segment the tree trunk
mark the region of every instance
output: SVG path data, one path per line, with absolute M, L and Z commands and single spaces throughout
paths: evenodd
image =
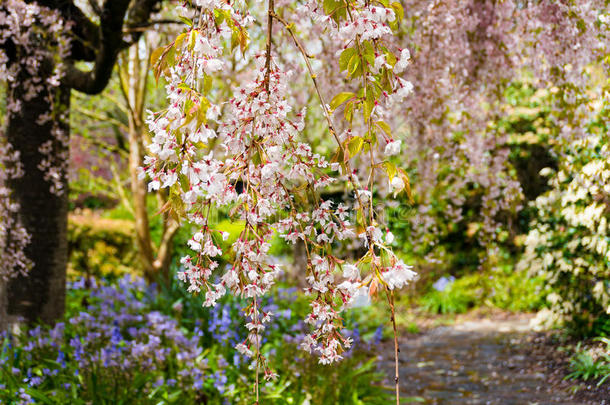
M 163 282 L 169 286 L 173 239 L 180 225 L 166 213 L 158 214 L 163 216 L 163 228 L 158 247 L 154 246 L 151 236 L 150 222 L 147 205 L 147 183 L 145 179 L 139 179 L 138 172 L 140 167 L 144 166 L 143 158 L 145 151 L 146 136 L 148 129 L 144 119 L 144 111 L 146 99 L 146 89 L 150 65 L 150 59 L 146 51 L 142 56 L 140 46 L 131 48 L 121 56 L 119 67 L 119 76 L 121 83 L 121 87 L 128 112 L 129 128 L 129 161 L 130 181 L 133 203 L 138 251 L 145 277 L 150 282 Z M 163 207 L 166 203 L 163 191 L 157 191 L 159 207 Z
M 150 278 L 154 272 L 153 266 L 154 256 L 152 243 L 150 235 L 150 228 L 146 200 L 147 196 L 146 181 L 138 177 L 138 168 L 141 164 L 142 158 L 142 145 L 140 141 L 139 129 L 132 116 L 129 116 L 129 160 L 130 182 L 133 201 L 136 237 L 138 247 L 138 251 L 142 264 L 146 278 Z
M 299 238 L 293 246 L 293 264 L 289 267 L 290 277 L 290 282 L 296 282 L 298 287 L 304 287 L 308 286 L 307 279 L 306 281 L 307 273 L 308 261 L 306 249 L 304 242 L 301 240 Z
M 12 180 L 10 184 L 15 201 L 20 205 L 21 221 L 32 238 L 25 250 L 26 256 L 34 263 L 28 275 L 16 277 L 9 282 L 7 290 L 8 304 L 8 314 L 23 317 L 29 323 L 40 320 L 46 323 L 52 323 L 62 317 L 65 309 L 66 270 L 68 257 L 67 248 L 68 185 L 65 170 L 60 170 L 63 193 L 57 195 L 51 192 L 51 183 L 44 179 L 44 175 L 38 167 L 44 157 L 38 149 L 46 142 L 51 141 L 54 146 L 52 156 L 68 156 L 68 145 L 57 143 L 52 131 L 53 120 L 42 125 L 36 123 L 40 116 L 52 110 L 48 100 L 53 98 L 50 92 L 52 91 L 56 101 L 54 111 L 58 116 L 60 111 L 69 111 L 70 90 L 64 87 L 54 88 L 45 87 L 34 99 L 27 100 L 23 97 L 24 89 L 20 87 L 14 89 L 9 96 L 9 101 L 17 101 L 22 104 L 17 113 L 9 114 L 6 134 L 8 140 L 15 150 L 19 152 L 24 171 L 24 177 Z M 64 130 L 67 137 L 69 130 L 68 118 L 64 115 L 63 119 L 55 118 L 55 126 Z M 21 76 L 28 74 L 22 71 Z
M 0 332 L 6 330 L 8 323 L 8 315 L 7 310 L 8 300 L 6 294 L 6 283 L 0 279 Z

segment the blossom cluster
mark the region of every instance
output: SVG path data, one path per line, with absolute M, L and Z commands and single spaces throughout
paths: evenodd
M 37 97 L 45 97 L 45 101 L 49 107 L 49 111 L 39 116 L 36 122 L 39 126 L 50 125 L 53 138 L 41 144 L 38 149 L 42 157 L 38 167 L 44 173 L 44 177 L 50 184 L 51 191 L 59 196 L 65 192 L 63 180 L 67 172 L 69 138 L 65 129 L 59 124 L 67 119 L 67 111 L 55 98 L 65 71 L 65 61 L 69 53 L 70 39 L 65 33 L 70 31 L 70 23 L 65 21 L 58 12 L 33 2 L 26 2 L 22 0 L 6 0 L 2 5 L 0 12 L 0 77 L 6 80 L 9 92 L 22 93 L 22 97 L 9 97 L 10 102 L 7 106 L 8 115 L 19 113 L 22 109 L 21 100 L 30 101 Z M 17 53 L 10 58 L 4 50 L 9 46 Z
M 169 107 L 160 113 L 151 113 L 148 122 L 153 136 L 142 174 L 150 177 L 149 189 L 169 188 L 171 209 L 199 228 L 188 243 L 194 254 L 182 257 L 179 277 L 189 285 L 188 291 L 205 294 L 205 306 L 213 306 L 228 290 L 251 300 L 245 311 L 249 336 L 236 346 L 239 351 L 255 358 L 257 370 L 264 368 L 267 379 L 274 376 L 260 353 L 261 334 L 272 314 L 260 309 L 260 298 L 270 290 L 281 270 L 268 253 L 272 236 L 276 233 L 290 243 L 303 242 L 306 247 L 308 292 L 311 296 L 311 312 L 305 321 L 314 329 L 304 338 L 303 349 L 319 353 L 321 363 L 334 363 L 351 344 L 350 338 L 343 336 L 341 312 L 359 295 L 373 294 L 379 289 L 401 288 L 415 277 L 415 273 L 391 252 L 391 234 L 384 236 L 375 214 L 373 199 L 374 182 L 363 185 L 352 160 L 366 148 L 376 157 L 370 162 L 369 179 L 381 170 L 398 193 L 406 188 L 406 174 L 384 158 L 400 152 L 400 141 L 393 138 L 389 126 L 381 120 L 387 106 L 403 101 L 413 86 L 398 75 L 408 66 L 410 55 L 407 50 L 397 50 L 398 57 L 382 44 L 392 33 L 391 24 L 396 22 L 398 6 L 381 7 L 362 2 L 349 3 L 349 14 L 333 13 L 312 2 L 299 9 L 313 21 L 323 21 L 327 29 L 338 33 L 343 49 L 340 59 L 353 80 L 362 78 L 363 87 L 357 93 L 340 93 L 327 105 L 316 86 L 331 137 L 337 141 L 339 159 L 328 160 L 300 138 L 305 126 L 305 109 L 297 110 L 290 104 L 294 73 L 272 48 L 270 37 L 264 52 L 245 53 L 246 31 L 254 17 L 225 3 L 211 2 L 196 3 L 198 19 L 189 22 L 189 28 L 171 44 L 157 52 L 156 72 L 166 78 Z M 230 40 L 233 46 L 239 45 L 244 56 L 243 61 L 254 65 L 246 79 L 232 89 L 232 96 L 224 103 L 213 103 L 213 76 L 225 67 L 226 43 Z M 218 239 L 227 237 L 223 231 L 214 229 L 209 219 L 210 211 L 225 206 L 230 216 L 246 224 L 228 253 L 220 249 Z M 333 247 L 341 242 L 358 240 L 358 232 L 368 253 L 354 264 L 349 264 L 335 255 Z M 340 180 L 347 183 L 353 194 L 353 202 L 337 203 L 320 197 L 321 191 Z M 355 127 L 338 134 L 333 123 L 332 111 L 345 102 L 347 122 L 351 127 L 354 112 L 363 112 Z M 298 51 L 305 52 L 290 24 L 270 8 L 268 16 L 284 26 L 288 38 L 292 38 Z M 232 264 L 220 270 L 218 257 L 230 254 Z M 357 211 L 361 220 L 351 221 L 351 211 Z M 368 275 L 361 276 L 360 269 L 371 269 Z M 307 62 L 315 86 L 315 74 Z M 353 134 L 362 129 L 362 136 Z
M 25 228 L 19 219 L 19 204 L 12 201 L 8 182 L 23 175 L 23 171 L 18 156 L 18 152 L 13 151 L 9 144 L 3 143 L 0 139 L 0 264 L 0 282 L 1 282 L 20 274 L 26 274 L 30 266 L 30 262 L 25 255 L 24 249 L 29 242 L 30 237 Z

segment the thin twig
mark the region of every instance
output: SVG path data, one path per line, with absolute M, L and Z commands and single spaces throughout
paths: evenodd
M 289 23 L 274 12 L 271 15 L 285 26 L 296 46 L 302 55 L 311 78 L 319 100 L 322 106 L 329 130 L 335 139 L 344 157 L 347 156 L 347 152 L 342 144 L 334 127 L 328 107 L 321 92 L 314 72 L 309 60 L 310 57 L 294 33 L 292 27 Z M 354 180 L 354 174 L 352 171 L 348 161 L 345 161 L 348 180 L 353 188 L 358 203 L 362 210 L 364 219 L 364 204 L 363 206 L 359 193 L 357 192 L 358 188 Z M 373 247 L 373 238 L 368 229 L 365 230 L 369 242 L 369 246 Z
M 255 386 L 256 398 L 255 405 L 259 405 L 259 384 L 260 362 L 261 358 L 260 349 L 260 345 L 258 331 L 258 316 L 257 299 L 258 298 L 254 297 L 254 321 L 257 328 L 256 331 L 256 379 Z
M 302 55 L 316 91 L 318 97 L 321 103 L 329 129 L 336 141 L 343 155 L 345 157 L 347 152 L 342 144 L 334 127 L 329 109 L 320 90 L 315 74 L 309 60 L 310 57 L 296 36 L 293 30 L 293 26 L 274 12 L 270 11 L 269 15 L 276 19 L 283 24 L 293 40 L 296 46 Z M 394 296 L 392 290 L 391 293 L 386 285 L 386 292 L 391 312 L 391 319 L 393 327 L 395 352 L 395 378 L 396 404 L 400 405 L 398 353 L 400 352 L 398 344 L 398 335 L 395 318 Z M 348 172 L 348 178 L 354 190 L 359 205 L 362 211 L 364 221 L 364 205 L 363 205 L 354 180 L 354 173 L 352 172 L 348 161 L 345 161 L 346 169 Z M 366 233 L 370 250 L 373 250 L 373 238 L 367 226 Z M 372 226 L 373 218 L 371 214 L 369 218 Z
M 272 28 L 274 9 L 274 0 L 269 0 L 268 3 L 267 37 L 266 46 L 266 57 L 265 68 L 264 85 L 268 97 L 270 96 L 269 92 L 270 82 L 271 60 L 272 36 Z M 259 379 L 261 356 L 260 349 L 260 345 L 258 333 L 258 317 L 257 298 L 254 296 L 254 311 L 256 328 L 256 369 L 255 392 L 256 398 L 255 405 L 259 405 Z
M 274 10 L 274 0 L 269 0 L 268 5 L 268 10 L 267 33 L 266 53 L 265 72 L 265 79 L 264 77 L 265 90 L 269 93 L 270 78 L 271 58 L 272 32 L 273 17 L 275 13 Z
M 386 294 L 391 312 L 391 320 L 393 328 L 394 340 L 394 346 L 395 368 L 395 382 L 396 404 L 400 405 L 399 375 L 399 365 L 398 356 L 400 351 L 398 341 L 398 336 L 395 316 L 394 295 L 393 291 L 390 291 L 386 285 Z

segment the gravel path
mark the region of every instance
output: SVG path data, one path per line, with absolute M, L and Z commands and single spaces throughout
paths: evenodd
M 582 404 L 582 402 L 574 402 L 566 392 L 553 388 L 544 374 L 531 370 L 532 359 L 525 356 L 516 349 L 514 344 L 520 342 L 523 335 L 529 332 L 529 318 L 503 320 L 482 320 L 468 321 L 457 325 L 438 327 L 416 336 L 401 339 L 400 373 L 402 396 L 411 398 L 410 403 L 441 404 L 500 404 L 504 405 L 551 404 Z M 383 366 L 389 375 L 394 375 L 393 357 L 383 360 Z M 388 343 L 385 352 L 393 354 L 393 346 Z

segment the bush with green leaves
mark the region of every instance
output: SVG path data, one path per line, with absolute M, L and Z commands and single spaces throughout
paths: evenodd
M 70 275 L 76 278 L 87 276 L 118 278 L 126 274 L 137 274 L 138 265 L 134 234 L 135 234 L 133 222 L 128 220 L 104 218 L 92 213 L 84 213 L 78 215 L 74 214 L 69 217 L 68 225 L 69 269 Z
M 560 167 L 556 172 L 544 168 L 544 174 L 549 175 L 550 190 L 537 198 L 532 207 L 537 211 L 525 242 L 525 252 L 518 267 L 542 278 L 546 288 L 545 292 L 553 322 L 566 325 L 574 333 L 580 335 L 598 334 L 594 327 L 610 317 L 610 232 L 608 226 L 610 215 L 610 147 L 605 124 L 601 121 L 591 125 L 589 136 L 566 145 Z

